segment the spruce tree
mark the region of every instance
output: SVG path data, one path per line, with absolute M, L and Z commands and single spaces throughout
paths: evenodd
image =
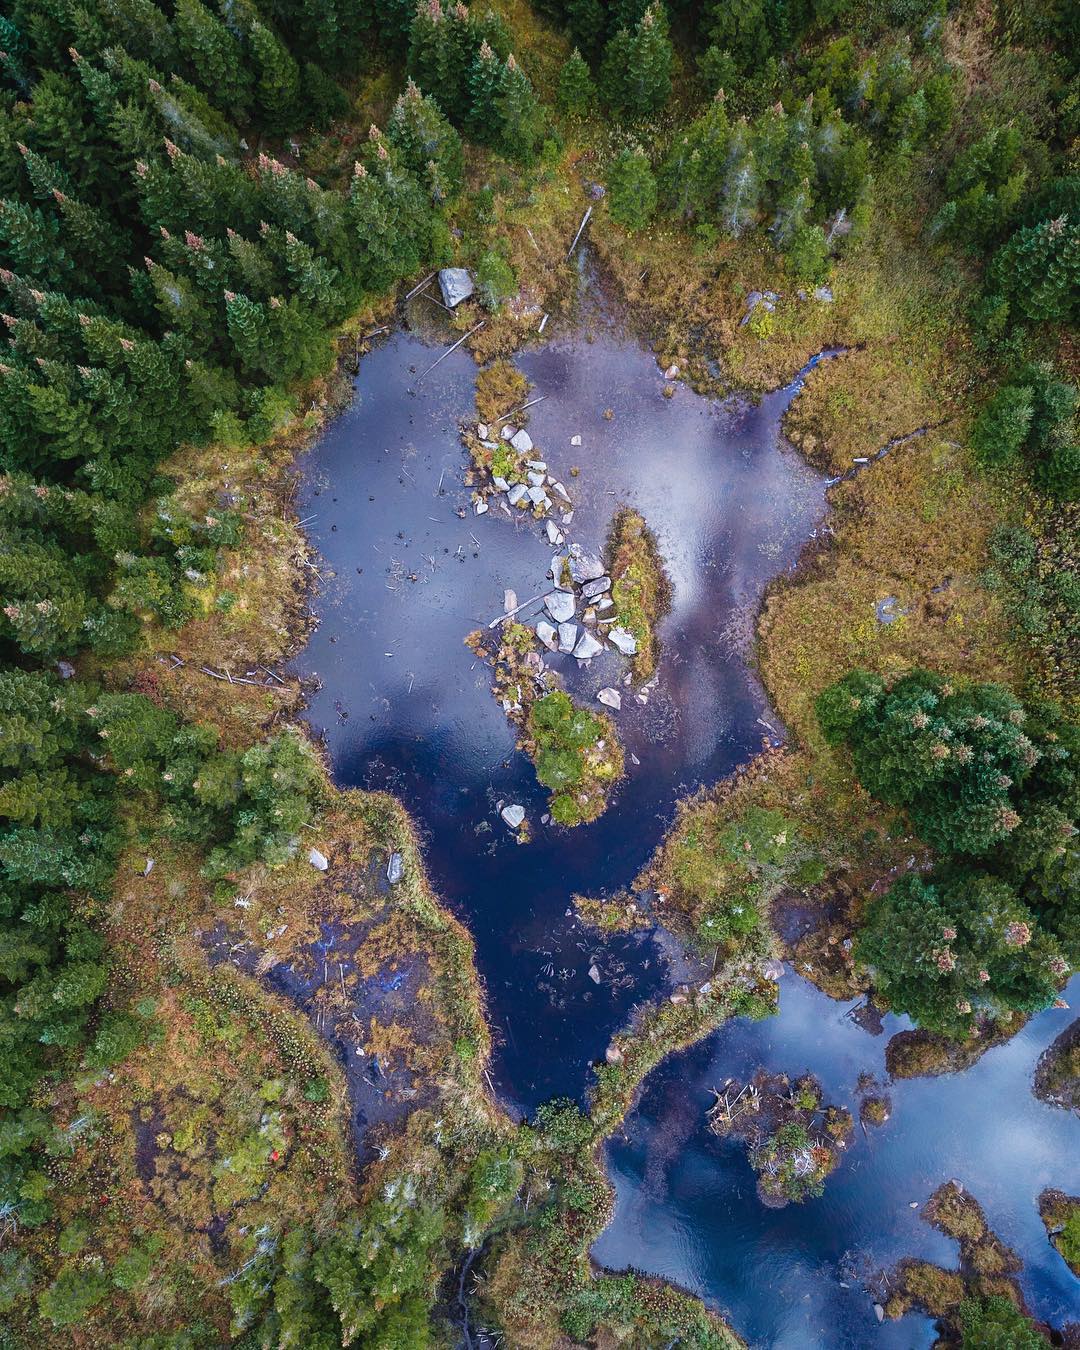
M 179 49 L 195 79 L 237 120 L 243 121 L 248 113 L 252 96 L 251 75 L 245 63 L 242 49 L 230 30 L 198 0 L 176 0 L 173 26 Z
M 582 117 L 586 116 L 596 106 L 597 92 L 590 71 L 579 50 L 576 46 L 570 57 L 563 66 L 560 73 L 557 98 L 559 108 L 568 115 Z
M 427 181 L 435 197 L 431 166 L 435 168 L 441 195 L 435 199 L 440 201 L 456 196 L 461 188 L 463 177 L 463 157 L 460 137 L 432 99 L 422 94 L 417 86 L 410 80 L 396 103 L 387 128 L 388 139 L 400 152 L 404 165 L 420 180 Z
M 1080 313 L 1080 221 L 1064 215 L 1017 231 L 996 255 L 990 269 L 990 280 L 1009 301 L 1013 312 L 1032 321 L 1070 322 Z
M 643 228 L 653 216 L 657 201 L 657 186 L 648 158 L 639 144 L 622 151 L 612 165 L 608 178 L 609 213 L 614 221 L 633 231 Z
M 531 160 L 543 132 L 543 111 L 531 83 L 519 66 L 512 53 L 508 56 L 502 75 L 501 87 L 496 100 L 496 107 L 499 120 L 499 138 L 501 146 L 510 157 L 525 161 Z
M 651 4 L 633 30 L 622 29 L 613 36 L 605 49 L 600 78 L 601 86 L 606 94 L 625 115 L 633 119 L 642 119 L 655 116 L 670 98 L 673 51 L 668 33 L 666 13 L 661 4 Z
M 257 72 L 255 92 L 262 122 L 271 131 L 284 132 L 294 123 L 299 111 L 297 102 L 301 87 L 299 67 L 280 40 L 263 23 L 253 22 L 249 30 L 248 36 Z

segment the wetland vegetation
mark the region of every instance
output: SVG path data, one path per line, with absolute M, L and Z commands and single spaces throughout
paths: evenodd
M 891 1293 L 863 1269 L 853 1319 L 798 1328 L 804 1344 L 924 1344 L 1038 1346 L 1079 1320 L 1075 1197 L 1077 1025 L 1063 1022 L 1080 943 L 1080 538 L 1075 326 L 1080 286 L 1076 16 L 1060 0 L 808 0 L 804 2 L 281 0 L 13 0 L 0 17 L 0 528 L 0 1346 L 449 1346 L 486 1330 L 512 1345 L 731 1346 L 786 1334 L 771 1310 L 821 1292 L 791 1253 L 829 1245 L 814 1208 L 848 1184 L 840 1145 L 889 1147 L 933 1076 L 986 1085 L 1002 1064 L 1037 1098 L 1017 1123 L 1033 1161 L 1004 1206 L 980 1180 L 1004 1145 L 989 1126 L 975 1135 L 964 1185 L 906 1151 L 912 1205 L 959 1248 L 959 1268 L 901 1253 L 900 1221 L 890 1212 Z M 656 1089 L 706 1120 L 672 1073 L 715 1035 L 747 1036 L 765 1018 L 777 1025 L 786 1062 L 730 1065 L 761 1097 L 750 1159 L 763 1197 L 802 1202 L 771 1255 L 796 1283 L 779 1299 L 748 1270 L 737 1300 L 662 1255 L 651 1233 L 610 1270 L 613 1138 Z M 891 1036 L 872 1077 L 832 1082 L 797 1033 L 798 975 Z M 477 686 L 462 641 L 479 624 L 498 704 Z M 442 268 L 467 274 L 463 300 L 438 280 Z M 739 1194 L 727 1152 L 707 1167 Z

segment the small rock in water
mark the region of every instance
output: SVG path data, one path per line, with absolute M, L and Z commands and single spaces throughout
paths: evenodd
M 401 881 L 403 874 L 403 862 L 402 855 L 398 852 L 392 852 L 389 858 L 386 870 L 386 875 L 388 882 L 392 885 L 396 884 Z
M 559 641 L 559 651 L 566 653 L 573 653 L 579 631 L 577 623 L 565 621 L 558 624 Z
M 568 525 L 572 523 L 574 512 L 572 509 L 562 513 L 560 517 L 561 523 L 564 525 Z
M 884 1307 L 879 1303 L 874 1303 L 873 1308 L 876 1318 L 879 1323 L 883 1322 L 885 1315 Z
M 507 587 L 504 591 L 504 613 L 508 613 L 517 608 L 518 602 L 516 591 Z
M 482 440 L 487 440 L 489 436 L 489 430 L 487 425 L 483 423 L 478 423 L 476 428 L 477 436 Z
M 544 646 L 553 651 L 557 649 L 557 635 L 555 627 L 542 618 L 536 625 L 536 632 L 537 636 Z
M 551 479 L 550 484 L 551 490 L 567 504 L 571 504 L 571 499 L 563 484 L 557 480 Z
M 514 804 L 503 807 L 500 813 L 503 820 L 511 829 L 518 829 L 525 819 L 525 808 L 518 804 Z
M 588 660 L 597 655 L 603 650 L 603 644 L 596 639 L 593 635 L 587 632 L 583 632 L 573 651 L 574 656 L 579 660 Z
M 452 309 L 474 293 L 474 285 L 472 279 L 468 271 L 463 268 L 445 268 L 440 270 L 438 278 L 444 304 Z
M 678 365 L 673 363 L 664 372 L 664 378 L 667 380 L 672 380 L 678 377 L 679 371 Z
M 636 640 L 630 632 L 620 626 L 612 629 L 609 635 L 611 641 L 620 653 L 627 656 L 634 655 L 637 651 L 637 645 Z
M 548 501 L 547 495 L 542 486 L 530 486 L 527 490 L 526 496 L 535 506 Z
M 631 762 L 636 766 L 639 766 L 641 762 L 639 758 L 635 754 L 631 753 L 630 758 Z
M 474 513 L 479 516 L 485 514 L 489 509 L 487 502 L 482 497 L 476 501 L 474 508 Z
M 589 978 L 597 985 L 601 984 L 602 980 L 601 974 L 598 968 L 594 963 L 589 967 L 588 974 Z
M 526 498 L 527 492 L 525 485 L 521 484 L 515 484 L 507 494 L 507 499 L 512 506 L 516 506 Z
M 765 978 L 773 982 L 778 982 L 782 977 L 784 973 L 784 967 L 782 961 L 771 959 L 765 962 L 762 969 L 762 973 Z
M 550 544 L 557 546 L 563 543 L 563 535 L 553 521 L 547 520 L 546 525 L 547 538 Z
M 324 871 L 328 870 L 329 864 L 329 860 L 322 852 L 315 848 L 313 848 L 309 851 L 308 858 L 309 863 L 315 868 L 320 871 Z
M 550 822 L 551 818 L 549 813 L 544 813 L 541 817 L 541 824 L 546 825 Z
M 582 446 L 582 438 L 580 434 L 577 434 L 571 437 L 570 442 L 571 446 Z
M 533 443 L 532 439 L 524 429 L 519 429 L 510 439 L 510 443 L 515 450 L 522 454 L 527 454 L 531 452 L 533 448 Z
M 617 689 L 610 687 L 606 687 L 599 690 L 596 696 L 601 703 L 617 711 L 621 709 L 621 694 Z
M 594 580 L 588 582 L 582 586 L 582 595 L 586 598 L 592 599 L 601 595 L 610 589 L 611 585 L 610 577 L 602 576 Z
M 553 620 L 557 623 L 562 623 L 572 619 L 576 611 L 576 603 L 573 595 L 565 591 L 556 591 L 546 596 L 544 601 L 545 607 Z

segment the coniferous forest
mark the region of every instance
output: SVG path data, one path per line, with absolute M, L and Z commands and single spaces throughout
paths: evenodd
M 480 1345 L 479 1326 L 508 1346 L 737 1346 L 740 1329 L 675 1284 L 590 1263 L 589 1247 L 613 1213 L 603 1154 L 650 1069 L 732 1017 L 765 1017 L 776 1004 L 762 964 L 782 958 L 826 992 L 911 1019 L 888 1053 L 893 1078 L 959 1071 L 1057 1004 L 1080 960 L 1080 504 L 1076 322 L 1080 315 L 1080 12 L 1065 0 L 381 0 L 5 0 L 0 6 L 0 765 L 0 1347 L 398 1347 Z M 421 283 L 439 268 L 468 268 L 476 290 L 460 309 L 428 305 L 438 351 L 465 336 L 479 375 L 466 487 L 508 471 L 486 429 L 527 399 L 513 354 L 574 317 L 571 243 L 590 209 L 581 246 L 673 385 L 716 399 L 778 389 L 826 347 L 844 353 L 809 370 L 783 425 L 789 440 L 830 481 L 830 531 L 755 614 L 754 662 L 788 735 L 745 773 L 681 806 L 642 883 L 668 906 L 654 917 L 714 973 L 704 995 L 663 999 L 580 1061 L 595 1064 L 584 1100 L 555 1099 L 519 1120 L 502 1106 L 487 1069 L 493 1043 L 467 925 L 428 884 L 422 835 L 393 797 L 338 788 L 303 717 L 304 689 L 285 664 L 305 641 L 307 600 L 324 580 L 293 503 L 297 459 L 341 407 L 376 335 L 418 315 Z M 375 1064 L 404 1063 L 414 1084 L 371 1147 L 353 1143 L 349 1079 L 316 1005 L 299 1009 L 262 977 L 318 934 L 329 888 L 361 926 L 355 977 L 421 960 L 425 1029 L 359 1016 Z M 963 1265 L 946 1294 L 907 1274 L 885 1316 L 922 1311 L 947 1347 L 1050 1345 L 1051 1329 L 1001 1270 Z M 577 774 L 579 723 L 551 729 L 548 776 Z M 810 937 L 785 937 L 775 916 L 793 898 L 824 916 Z M 638 891 L 601 906 L 610 931 L 640 927 Z M 365 868 L 399 869 L 387 896 L 364 890 Z M 255 954 L 246 966 L 212 956 L 235 938 Z M 1076 1198 L 1054 1237 L 1063 1251 L 1080 1221 Z M 1075 1037 L 1054 1063 L 1076 1083 Z M 921 437 L 855 474 L 883 445 Z

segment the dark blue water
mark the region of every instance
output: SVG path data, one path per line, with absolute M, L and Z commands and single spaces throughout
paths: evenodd
M 619 505 L 635 505 L 654 528 L 673 583 L 675 603 L 663 626 L 659 685 L 645 708 L 628 697 L 616 719 L 627 751 L 638 756 L 604 817 L 572 832 L 539 824 L 547 799 L 490 690 L 490 671 L 463 645 L 466 635 L 502 611 L 504 587 L 523 600 L 542 592 L 553 551 L 536 522 L 471 512 L 457 427 L 473 414 L 475 364 L 460 352 L 418 381 L 436 353 L 405 333 L 392 337 L 361 362 L 355 403 L 327 431 L 307 462 L 299 512 L 333 577 L 318 600 L 321 625 L 297 663 L 300 673 L 318 675 L 323 687 L 309 703 L 309 719 L 326 738 L 339 782 L 398 792 L 426 834 L 426 858 L 435 889 L 465 916 L 474 935 L 498 1045 L 493 1072 L 509 1099 L 527 1110 L 555 1094 L 581 1095 L 594 1061 L 637 1001 L 653 993 L 666 972 L 651 937 L 600 939 L 571 916 L 570 896 L 627 886 L 658 844 L 679 795 L 720 778 L 759 749 L 772 718 L 741 651 L 767 580 L 791 565 L 824 511 L 823 483 L 781 439 L 778 423 L 797 385 L 767 396 L 759 406 L 721 407 L 682 389 L 666 400 L 657 363 L 641 347 L 602 327 L 592 341 L 569 339 L 522 358 L 521 365 L 545 400 L 533 410 L 529 434 L 575 500 L 568 538 L 598 550 Z M 550 658 L 586 702 L 629 668 L 613 651 L 580 672 L 570 656 Z M 497 815 L 501 801 L 525 805 L 535 841 L 520 847 Z M 587 974 L 594 963 L 602 974 L 599 986 Z
M 497 1048 L 492 1071 L 508 1101 L 526 1111 L 553 1095 L 581 1096 L 611 1034 L 670 978 L 662 950 L 652 936 L 601 938 L 574 920 L 570 897 L 627 886 L 661 840 L 679 796 L 724 777 L 780 730 L 745 660 L 757 606 L 767 581 L 791 567 L 824 514 L 824 482 L 781 440 L 780 421 L 798 382 L 753 405 L 715 405 L 681 388 L 667 401 L 657 364 L 645 350 L 602 322 L 519 360 L 544 401 L 532 410 L 529 434 L 575 500 L 568 539 L 599 549 L 619 505 L 636 506 L 655 531 L 674 586 L 673 607 L 663 625 L 658 688 L 644 708 L 627 696 L 616 719 L 627 753 L 628 775 L 600 820 L 570 832 L 540 824 L 547 800 L 490 690 L 490 673 L 462 639 L 502 611 L 504 587 L 523 599 L 543 593 L 552 550 L 535 521 L 472 512 L 458 424 L 473 418 L 475 364 L 460 351 L 419 380 L 438 352 L 405 333 L 396 334 L 361 362 L 354 405 L 331 425 L 305 464 L 300 513 L 324 560 L 318 629 L 296 665 L 323 685 L 309 702 L 309 719 L 325 739 L 340 783 L 396 791 L 420 825 L 434 888 L 466 919 L 474 935 Z M 953 1265 L 956 1248 L 909 1209 L 952 1175 L 964 1181 L 986 1208 L 991 1223 L 1027 1262 L 1023 1283 L 1036 1311 L 1056 1322 L 1077 1315 L 1076 1282 L 1046 1240 L 1033 1201 L 1044 1184 L 1079 1190 L 1077 1121 L 1031 1097 L 1030 1076 L 1039 1052 L 1061 1028 L 1061 1013 L 1046 1013 L 963 1076 L 893 1085 L 893 1119 L 867 1138 L 857 1127 L 849 1155 L 818 1200 L 776 1211 L 760 1206 L 743 1149 L 704 1130 L 710 1087 L 759 1067 L 818 1074 L 830 1100 L 848 1102 L 860 1070 L 883 1076 L 884 1044 L 844 1017 L 844 1009 L 789 975 L 783 982 L 779 1015 L 762 1024 L 737 1022 L 658 1068 L 608 1156 L 618 1199 L 615 1219 L 594 1248 L 599 1261 L 664 1274 L 728 1310 L 735 1328 L 757 1345 L 783 1347 L 919 1347 L 934 1340 L 927 1318 L 878 1327 L 862 1280 L 910 1252 Z M 549 658 L 584 702 L 625 674 L 625 662 L 608 653 L 582 672 L 570 656 Z M 501 802 L 526 806 L 534 842 L 520 847 L 497 815 Z
M 863 1281 L 908 1254 L 956 1268 L 958 1246 L 919 1218 L 922 1205 L 942 1182 L 954 1177 L 981 1202 L 991 1227 L 1025 1259 L 1021 1284 L 1033 1312 L 1057 1326 L 1080 1317 L 1080 1283 L 1047 1240 L 1037 1209 L 1037 1194 L 1048 1185 L 1075 1193 L 1080 1183 L 1080 1121 L 1071 1113 L 1043 1104 L 1030 1091 L 1031 1074 L 1040 1053 L 1064 1028 L 1071 1013 L 1051 1009 L 1032 1020 L 1011 1042 L 994 1048 L 964 1074 L 890 1083 L 891 1117 L 882 1127 L 856 1128 L 847 1155 L 818 1198 L 776 1211 L 760 1205 L 744 1145 L 709 1133 L 704 1114 L 728 1076 L 742 1080 L 760 1066 L 796 1075 L 808 1070 L 822 1081 L 826 1100 L 858 1110 L 853 1091 L 861 1071 L 885 1081 L 884 1052 L 887 1037 L 909 1023 L 887 1016 L 884 1035 L 870 1036 L 845 1015 L 851 1004 L 838 1004 L 791 974 L 781 982 L 780 1014 L 759 1024 L 738 1018 L 692 1049 L 667 1059 L 648 1079 L 640 1101 L 606 1151 L 617 1198 L 615 1219 L 593 1248 L 596 1259 L 617 1269 L 633 1266 L 661 1274 L 716 1302 L 751 1344 L 778 1348 L 916 1347 L 934 1343 L 930 1320 L 912 1316 L 879 1327 Z M 1080 995 L 1078 976 L 1065 997 Z

